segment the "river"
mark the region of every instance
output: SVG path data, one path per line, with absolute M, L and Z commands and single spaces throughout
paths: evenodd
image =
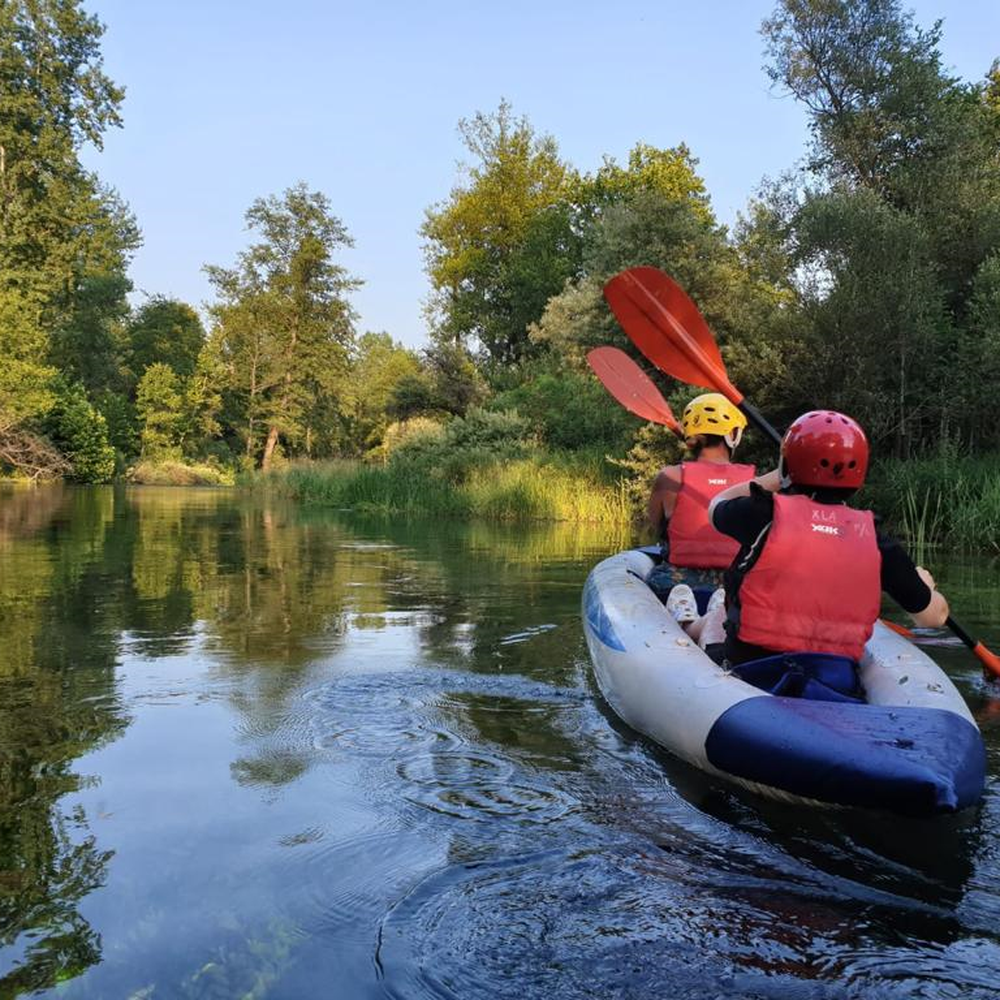
M 796 809 L 759 800 L 691 770 L 617 723 L 594 688 L 579 619 L 580 590 L 591 565 L 630 541 L 612 529 L 570 525 L 500 526 L 373 520 L 342 512 L 273 504 L 230 491 L 54 487 L 0 492 L 0 997 L 119 998 L 507 998 L 994 998 L 1000 989 L 1000 693 L 982 682 L 975 659 L 943 638 L 933 650 L 980 717 L 989 752 L 987 795 L 980 809 L 934 822 Z M 1000 585 L 996 561 L 934 553 L 932 566 L 963 624 L 1000 647 Z

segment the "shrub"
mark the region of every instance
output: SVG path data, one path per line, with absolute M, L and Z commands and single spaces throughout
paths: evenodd
M 45 429 L 52 442 L 72 462 L 73 470 L 70 478 L 80 482 L 103 483 L 111 481 L 115 472 L 115 451 L 109 441 L 107 421 L 88 401 L 82 386 L 59 380 L 55 386 L 56 396 L 54 405 L 46 419 Z
M 192 464 L 170 460 L 159 462 L 143 460 L 130 469 L 127 477 L 131 483 L 146 485 L 175 486 L 230 486 L 234 484 L 234 475 L 231 471 L 209 464 L 200 463 Z
M 372 457 L 380 458 L 384 461 L 400 450 L 420 451 L 429 447 L 435 447 L 445 433 L 443 424 L 427 417 L 418 416 L 388 424 L 381 445 L 370 453 Z
M 493 408 L 514 408 L 528 419 L 531 429 L 550 447 L 570 450 L 595 445 L 615 452 L 625 445 L 636 424 L 636 419 L 615 403 L 592 375 L 564 370 L 557 372 L 544 372 L 514 388 L 498 394 L 492 404 Z

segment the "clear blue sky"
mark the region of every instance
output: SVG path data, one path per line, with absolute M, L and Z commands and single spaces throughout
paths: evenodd
M 203 263 L 230 264 L 247 241 L 242 215 L 254 197 L 279 192 L 300 179 L 325 192 L 357 243 L 341 261 L 366 284 L 354 297 L 360 330 L 383 329 L 412 346 L 425 342 L 422 305 L 429 291 L 418 232 L 426 207 L 445 198 L 456 180 L 456 163 L 464 153 L 455 128 L 459 118 L 494 108 L 504 96 L 541 131 L 555 135 L 565 158 L 584 171 L 598 167 L 605 152 L 623 160 L 637 140 L 668 147 L 685 141 L 698 159 L 719 219 L 731 223 L 763 176 L 777 174 L 801 157 L 807 140 L 805 117 L 791 99 L 773 93 L 763 71 L 759 23 L 773 8 L 771 0 L 634 1 L 626 4 L 572 0 L 487 2 L 323 2 L 319 0 L 174 0 L 170 4 L 127 0 L 84 0 L 108 26 L 103 45 L 107 72 L 127 89 L 123 129 L 108 135 L 103 154 L 88 153 L 85 160 L 132 205 L 146 240 L 131 269 L 137 290 L 173 295 L 200 306 L 212 296 L 201 270 Z M 921 24 L 945 18 L 944 61 L 965 78 L 980 78 L 1000 51 L 1000 0 L 922 0 L 912 5 Z

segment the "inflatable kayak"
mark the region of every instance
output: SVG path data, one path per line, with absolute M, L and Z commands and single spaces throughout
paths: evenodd
M 644 551 L 632 550 L 605 559 L 590 572 L 583 593 L 583 623 L 598 685 L 609 705 L 626 723 L 696 767 L 774 799 L 818 805 L 869 807 L 922 816 L 958 811 L 979 801 L 985 783 L 985 751 L 981 735 L 960 693 L 933 660 L 902 636 L 878 623 L 859 664 L 815 654 L 793 654 L 745 663 L 731 670 L 718 666 L 686 635 L 645 582 L 656 561 Z

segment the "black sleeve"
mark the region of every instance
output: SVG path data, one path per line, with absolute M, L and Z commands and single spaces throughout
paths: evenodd
M 918 575 L 913 561 L 897 539 L 878 533 L 878 544 L 882 559 L 881 568 L 881 577 L 882 587 L 907 613 L 916 613 L 924 610 L 929 604 L 932 596 L 929 588 Z
M 771 493 L 752 483 L 750 487 L 750 495 L 721 502 L 715 507 L 712 520 L 713 526 L 722 533 L 737 540 L 742 546 L 751 546 L 763 530 L 773 520 L 773 498 Z

